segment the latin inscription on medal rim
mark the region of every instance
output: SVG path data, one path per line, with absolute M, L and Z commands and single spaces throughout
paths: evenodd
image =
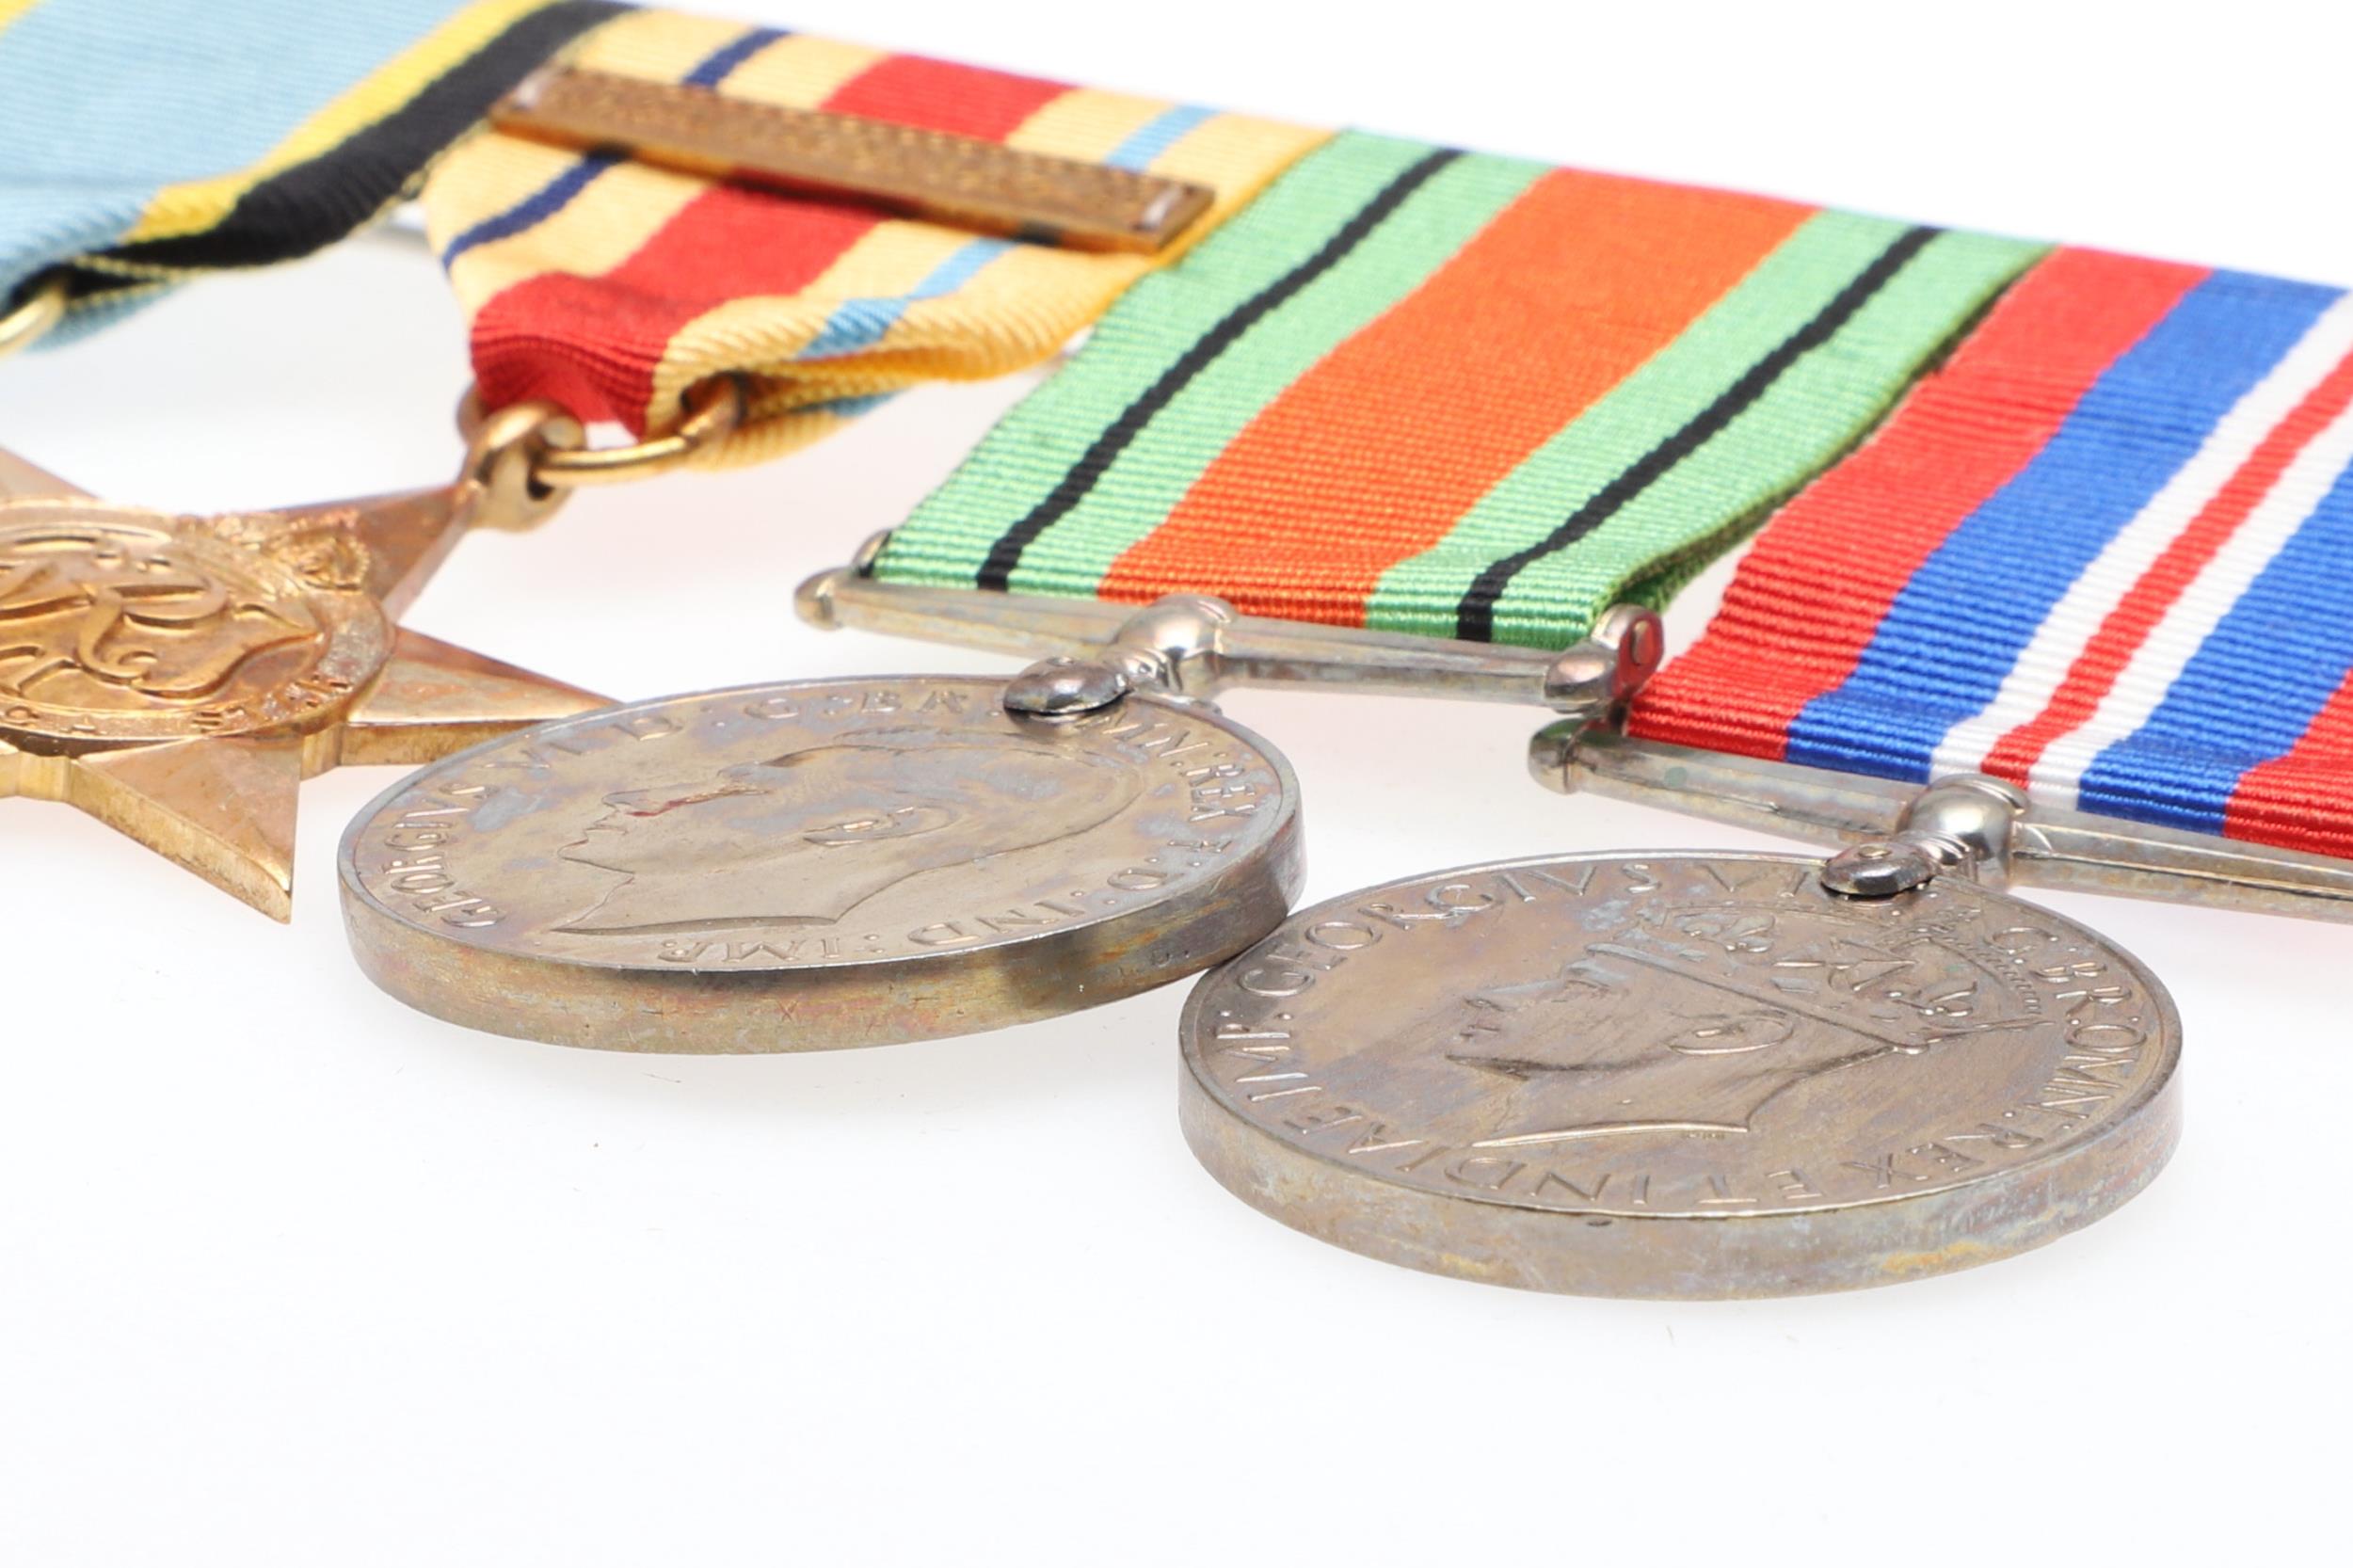
M 1888 901 L 1846 900 L 1822 889 L 1813 858 L 1731 855 L 1577 856 L 1478 867 L 1395 883 L 1307 909 L 1196 985 L 1183 1021 L 1185 1131 L 1198 1157 L 1236 1194 L 1297 1228 L 1372 1256 L 1464 1277 L 1577 1293 L 1701 1297 L 1802 1293 L 1917 1277 L 2005 1256 L 2089 1223 L 2126 1200 L 2160 1169 L 2177 1136 L 2178 1024 L 2169 997 L 2133 958 L 2053 913 L 1952 876 Z
M 387 792 L 351 827 L 340 857 L 347 920 L 361 964 L 384 988 L 423 1010 L 477 1028 L 554 1042 L 641 1050 L 762 1051 L 829 1048 L 977 1032 L 1108 1001 L 1198 970 L 1257 939 L 1287 912 L 1301 872 L 1289 766 L 1257 739 L 1202 707 L 1141 696 L 1077 721 L 1019 720 L 1003 712 L 1000 682 L 968 677 L 786 683 L 640 703 L 554 723 L 459 754 Z

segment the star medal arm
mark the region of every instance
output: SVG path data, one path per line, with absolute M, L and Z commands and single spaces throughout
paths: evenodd
M 420 763 L 511 728 L 601 706 L 602 697 L 400 627 L 397 620 L 490 495 L 473 476 L 434 489 L 279 510 L 196 517 L 108 504 L 18 457 L 0 452 L 0 792 L 74 805 L 280 921 L 291 916 L 297 784 L 341 763 Z

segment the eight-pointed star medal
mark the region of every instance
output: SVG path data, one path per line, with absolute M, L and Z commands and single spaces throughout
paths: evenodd
M 113 505 L 0 452 L 0 792 L 72 803 L 280 920 L 289 918 L 298 782 L 341 763 L 421 763 L 510 729 L 602 706 L 606 699 L 397 627 L 396 622 L 481 504 L 481 488 L 471 481 L 416 492 L 275 511 L 193 517 Z

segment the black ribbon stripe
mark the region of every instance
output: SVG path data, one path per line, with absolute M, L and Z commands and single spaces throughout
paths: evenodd
M 1441 169 L 1463 155 L 1458 151 L 1433 151 L 1396 176 L 1307 259 L 1235 308 L 1192 345 L 1095 440 L 1048 496 L 995 541 L 977 576 L 978 587 L 1004 591 L 1029 545 L 1082 501 L 1123 452 L 1191 381 L 1200 375 L 1248 330 L 1347 256 Z
M 1770 390 L 1774 383 L 1806 354 L 1826 344 L 1923 248 L 1943 231 L 1931 226 L 1915 226 L 1898 236 L 1811 319 L 1750 367 L 1702 411 L 1602 488 L 1543 539 L 1497 560 L 1481 571 L 1458 605 L 1456 636 L 1469 640 L 1492 640 L 1495 609 L 1515 576 L 1529 564 L 1572 545 L 1592 533 L 1722 430 Z
M 221 221 L 204 232 L 114 247 L 99 256 L 131 270 L 76 268 L 73 277 L 77 298 L 152 286 L 157 274 L 269 264 L 308 255 L 345 236 L 403 197 L 431 162 L 485 117 L 492 104 L 515 85 L 588 30 L 633 8 L 611 0 L 561 0 L 520 19 L 468 57 L 423 87 L 409 102 L 321 154 L 260 182 L 243 194 Z

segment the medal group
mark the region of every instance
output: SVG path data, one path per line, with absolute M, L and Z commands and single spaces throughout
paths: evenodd
M 2007 889 L 2033 883 L 2345 920 L 2353 908 L 2353 307 L 2342 291 L 1275 122 L 598 0 L 392 0 L 345 17 L 239 0 L 287 41 L 274 95 L 243 94 L 127 180 L 75 183 L 20 148 L 26 221 L 0 239 L 6 346 L 64 344 L 201 272 L 304 255 L 413 194 L 467 318 L 476 377 L 460 474 L 417 493 L 203 519 L 110 504 L 0 456 L 0 791 L 79 806 L 271 916 L 290 918 L 296 786 L 340 763 L 412 766 L 344 834 L 338 874 L 357 961 L 392 996 L 471 1029 L 599 1049 L 740 1053 L 868 1047 L 1015 1026 L 1198 975 L 1180 1025 L 1182 1128 L 1200 1161 L 1237 1196 L 1309 1235 L 1420 1269 L 1559 1292 L 1710 1298 L 1854 1288 L 1994 1260 L 2100 1218 L 2155 1176 L 2178 1138 L 2181 1026 L 2165 990 L 2129 953 Z M 1016 674 L 785 682 L 618 704 L 400 628 L 399 615 L 469 526 L 537 527 L 573 488 L 781 455 L 909 386 L 1035 366 L 1091 333 L 904 524 L 799 589 L 804 619 L 1006 652 Z M 1243 684 L 1526 704 L 1537 780 L 1762 827 L 1830 855 L 1567 853 L 1412 875 L 1294 912 L 1304 875 L 1297 778 L 1212 699 Z M 173 59 L 220 44 L 98 0 L 41 0 L 0 19 L 0 83 L 65 96 L 68 58 Z M 1666 648 L 1657 608 L 1760 526 L 1713 625 L 1691 649 Z

